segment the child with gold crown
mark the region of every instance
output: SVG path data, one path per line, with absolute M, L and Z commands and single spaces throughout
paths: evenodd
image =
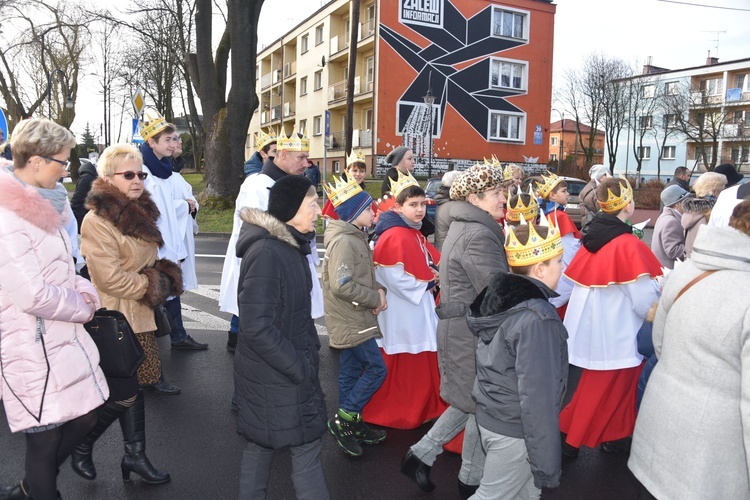
M 518 498 L 540 498 L 542 488 L 556 488 L 559 484 L 561 473 L 561 447 L 558 417 L 565 393 L 568 376 L 567 332 L 549 299 L 556 295 L 554 290 L 562 273 L 562 241 L 555 227 L 523 224 L 507 228 L 505 247 L 510 273 L 498 273 L 470 306 L 467 320 L 470 330 L 479 338 L 476 354 L 477 375 L 473 390 L 476 406 L 476 418 L 483 448 L 486 452 L 483 476 L 473 499 Z
M 378 323 L 383 336 L 379 343 L 382 349 L 388 372 L 385 381 L 364 409 L 363 416 L 366 422 L 393 428 L 412 429 L 441 414 L 447 406 L 439 397 L 440 378 L 438 369 L 436 332 L 438 320 L 435 310 L 434 289 L 438 283 L 438 266 L 440 254 L 419 231 L 426 215 L 425 192 L 411 175 L 400 173 L 396 182 L 392 182 L 391 192 L 395 200 L 394 208 L 380 213 L 375 229 L 376 241 L 373 255 L 376 279 L 388 289 L 388 308 L 378 315 Z
M 575 458 L 581 445 L 593 447 L 603 444 L 602 449 L 608 452 L 618 451 L 625 442 L 613 443 L 629 437 L 633 431 L 636 415 L 636 393 L 643 357 L 637 350 L 636 336 L 651 306 L 659 298 L 659 288 L 655 278 L 662 276 L 661 265 L 649 248 L 633 234 L 631 226 L 626 223 L 634 211 L 633 191 L 627 179 L 606 177 L 597 187 L 596 196 L 601 209 L 586 227 L 582 239 L 582 246 L 564 273 L 574 284 L 564 321 L 569 334 L 568 342 L 570 363 L 583 369 L 575 394 L 560 416 L 561 431 L 566 434 L 564 453 Z

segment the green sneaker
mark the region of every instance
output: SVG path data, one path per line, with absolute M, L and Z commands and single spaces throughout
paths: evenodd
M 357 426 L 356 421 L 358 415 L 354 416 L 340 409 L 339 412 L 328 421 L 328 428 L 331 433 L 336 439 L 339 445 L 349 455 L 358 457 L 362 455 L 363 451 L 355 432 Z
M 355 435 L 359 443 L 362 443 L 370 445 L 381 443 L 387 436 L 386 430 L 374 429 L 370 427 L 362 420 L 360 416 L 356 422 Z

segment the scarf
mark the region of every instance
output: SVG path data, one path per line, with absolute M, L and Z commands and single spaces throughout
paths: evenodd
M 301 252 L 306 255 L 311 254 L 311 242 L 314 237 L 315 239 L 315 233 L 314 231 L 307 233 L 302 233 L 293 227 L 287 224 L 286 227 L 289 231 L 295 240 L 298 244 Z
M 600 211 L 582 231 L 582 245 L 590 252 L 595 253 L 615 238 L 624 234 L 632 234 L 632 227 L 628 224 L 622 221 L 614 215 L 608 214 Z
M 155 176 L 162 179 L 168 179 L 172 174 L 172 164 L 171 157 L 164 157 L 160 161 L 146 141 L 139 148 L 142 154 L 144 163 Z
M 398 214 L 404 223 L 408 226 L 413 229 L 420 230 L 422 226 L 422 221 L 418 222 L 414 222 L 409 219 L 402 214 L 398 213 L 400 214 Z
M 266 175 L 275 181 L 277 181 L 289 174 L 279 168 L 274 162 L 274 157 L 268 157 L 265 162 L 262 168 L 261 173 Z
M 68 199 L 68 193 L 64 186 L 58 182 L 55 187 L 50 189 L 33 186 L 43 198 L 50 202 L 59 214 L 62 214 Z M 24 186 L 28 185 L 14 174 L 13 165 L 9 165 L 5 167 L 6 171 L 13 174 L 14 178 Z

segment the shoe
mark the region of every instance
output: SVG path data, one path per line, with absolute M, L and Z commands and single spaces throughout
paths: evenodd
M 0 500 L 23 500 L 32 498 L 28 495 L 29 488 L 24 479 L 20 482 L 12 485 L 6 485 L 0 486 Z
M 355 433 L 356 428 L 356 424 L 354 420 L 348 420 L 353 417 L 345 412 L 341 416 L 341 410 L 328 421 L 328 428 L 331 433 L 336 439 L 339 445 L 349 455 L 358 457 L 362 455 L 363 451 Z
M 125 453 L 121 462 L 121 469 L 123 481 L 130 482 L 130 473 L 134 472 L 140 476 L 145 483 L 152 484 L 162 484 L 171 480 L 170 475 L 154 468 L 145 453 L 145 403 L 143 391 L 139 391 L 134 403 L 119 419 L 123 435 Z
M 570 445 L 566 442 L 562 442 L 562 455 L 569 458 L 577 458 L 579 454 L 579 448 L 573 447 L 575 446 Z
M 370 428 L 362 419 L 360 414 L 358 418 L 355 422 L 355 435 L 358 442 L 361 443 L 371 445 L 377 444 L 383 441 L 387 436 L 387 432 L 384 430 Z
M 462 482 L 459 478 L 458 483 L 458 488 L 460 496 L 464 500 L 468 500 L 471 496 L 475 494 L 478 489 L 480 485 L 469 485 Z
M 606 453 L 612 454 L 625 453 L 629 453 L 630 449 L 631 442 L 631 438 L 625 438 L 613 441 L 605 442 L 601 443 L 601 450 Z
M 228 338 L 226 347 L 229 352 L 235 352 L 238 340 L 238 333 L 236 332 L 230 332 L 232 331 L 228 332 Z
M 165 380 L 163 373 L 155 384 L 148 386 L 152 391 L 158 394 L 165 395 L 176 395 L 181 393 L 181 389 L 173 384 Z
M 183 350 L 204 350 L 208 348 L 208 344 L 200 343 L 196 341 L 189 335 L 179 342 L 171 344 L 171 349 L 176 350 L 182 349 Z
M 74 472 L 85 479 L 90 480 L 94 480 L 97 476 L 97 472 L 92 459 L 93 448 L 94 444 L 98 439 L 109 427 L 116 420 L 129 408 L 113 401 L 108 401 L 99 409 L 98 420 L 95 426 L 83 440 L 82 442 L 78 444 L 71 454 L 71 466 Z
M 435 489 L 435 484 L 431 482 L 429 477 L 431 466 L 429 466 L 420 460 L 410 449 L 403 458 L 400 468 L 401 472 L 417 484 L 420 489 L 429 493 Z

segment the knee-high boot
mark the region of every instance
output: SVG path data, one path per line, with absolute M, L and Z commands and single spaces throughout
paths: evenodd
M 120 417 L 120 424 L 123 432 L 125 453 L 121 463 L 121 468 L 124 481 L 130 481 L 130 473 L 134 472 L 141 476 L 144 482 L 151 484 L 167 483 L 171 479 L 168 473 L 162 472 L 154 468 L 145 454 L 145 404 L 143 391 L 139 390 L 135 403 Z
M 108 400 L 99 410 L 98 420 L 95 426 L 79 445 L 74 449 L 71 455 L 71 464 L 73 471 L 85 479 L 89 480 L 93 480 L 98 476 L 92 458 L 93 448 L 94 444 L 113 422 L 119 418 L 128 408 L 127 406 Z

